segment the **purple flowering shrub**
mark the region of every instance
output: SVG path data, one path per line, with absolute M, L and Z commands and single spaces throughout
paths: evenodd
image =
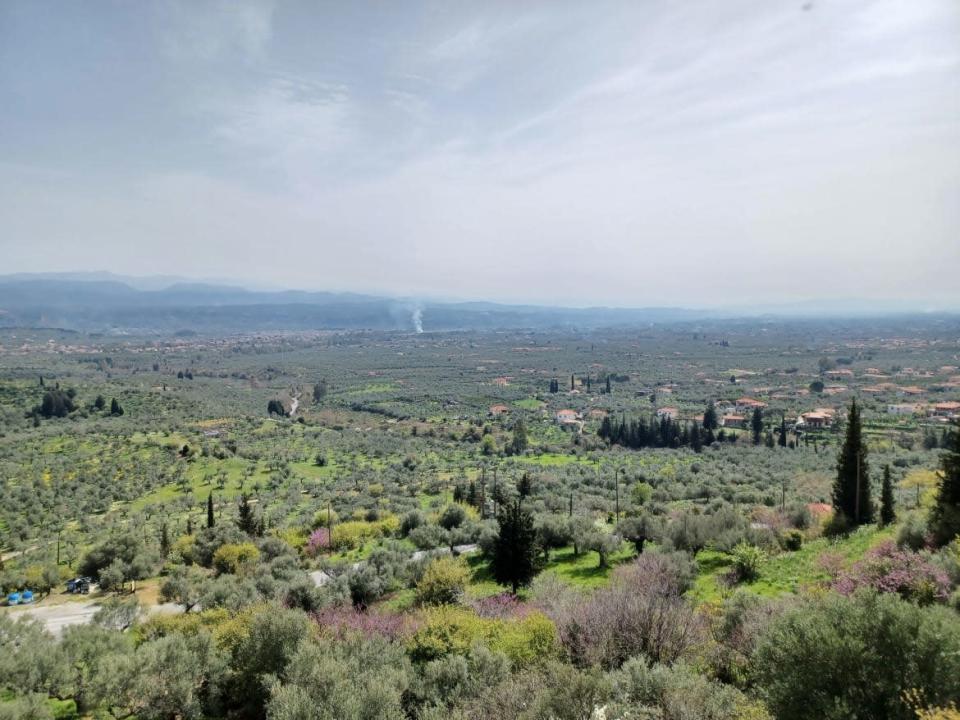
M 922 554 L 898 548 L 893 541 L 886 541 L 868 551 L 863 558 L 848 569 L 837 574 L 830 586 L 842 595 L 849 595 L 861 588 L 871 588 L 880 592 L 895 593 L 906 599 L 915 601 L 922 605 L 947 601 L 951 587 L 949 578 L 944 570 L 933 563 Z
M 506 619 L 526 616 L 532 609 L 522 602 L 515 596 L 507 592 L 474 600 L 469 604 L 479 616 L 485 618 Z
M 379 636 L 394 640 L 404 639 L 414 634 L 418 628 L 418 622 L 413 615 L 405 613 L 383 612 L 361 612 L 350 606 L 338 606 L 323 609 L 312 614 L 312 618 L 320 627 L 322 631 L 329 633 L 338 638 L 355 633 L 366 637 Z
M 329 550 L 331 546 L 329 529 L 325 527 L 319 527 L 310 534 L 306 547 L 306 552 L 309 556 L 313 557 Z

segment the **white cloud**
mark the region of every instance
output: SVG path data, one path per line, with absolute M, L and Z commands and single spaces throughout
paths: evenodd
M 226 55 L 237 55 L 246 60 L 256 60 L 264 57 L 272 37 L 275 0 L 165 0 L 160 7 L 160 18 L 164 50 L 172 58 L 183 61 L 198 59 L 206 61 L 223 59 Z

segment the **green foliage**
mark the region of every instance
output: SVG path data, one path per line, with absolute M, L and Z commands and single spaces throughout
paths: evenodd
M 422 625 L 408 642 L 408 651 L 414 662 L 423 663 L 452 654 L 464 655 L 477 643 L 485 644 L 491 650 L 505 654 L 515 666 L 526 666 L 546 661 L 557 656 L 559 649 L 555 625 L 542 613 L 532 612 L 521 618 L 505 620 L 479 617 L 471 610 L 454 606 L 442 606 L 424 612 Z
M 462 596 L 470 575 L 465 562 L 460 558 L 455 558 L 444 556 L 433 560 L 428 564 L 416 586 L 416 593 L 418 602 L 423 605 L 435 605 L 454 604 L 458 602 Z
M 528 585 L 535 576 L 539 569 L 537 554 L 537 536 L 532 514 L 518 501 L 503 508 L 498 518 L 499 530 L 494 546 L 491 561 L 491 570 L 496 581 L 501 584 L 511 586 L 514 595 L 520 587 Z
M 874 509 L 871 497 L 871 487 L 866 445 L 862 435 L 861 412 L 855 399 L 850 406 L 847 418 L 845 439 L 837 461 L 837 475 L 833 489 L 833 504 L 836 515 L 844 517 L 854 526 L 872 522 L 874 513 Z
M 881 490 L 881 503 L 879 519 L 881 525 L 890 525 L 895 521 L 896 517 L 894 496 L 889 463 L 884 468 Z
M 941 468 L 935 503 L 930 516 L 930 526 L 934 540 L 938 545 L 944 545 L 960 535 L 960 425 L 956 425 L 950 435 L 950 445 L 941 456 Z
M 227 573 L 237 575 L 247 573 L 257 561 L 260 555 L 258 548 L 251 542 L 235 544 L 230 543 L 220 546 L 213 555 L 213 567 L 220 574 Z
M 755 681 L 775 716 L 781 720 L 798 720 L 813 717 L 835 720 L 856 717 L 913 719 L 913 711 L 901 700 L 904 692 L 917 688 L 931 705 L 941 704 L 960 696 L 960 625 L 952 611 L 941 607 L 921 608 L 894 595 L 863 592 L 849 598 L 832 594 L 806 601 L 773 622 L 760 641 L 752 662 Z
M 737 577 L 740 581 L 747 582 L 751 582 L 757 579 L 760 575 L 760 570 L 766 558 L 766 555 L 763 550 L 755 546 L 742 541 L 732 551 L 733 567 Z

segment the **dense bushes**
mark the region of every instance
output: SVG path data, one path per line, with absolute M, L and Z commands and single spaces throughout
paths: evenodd
M 553 623 L 544 614 L 532 612 L 522 617 L 507 619 L 480 618 L 473 611 L 452 606 L 445 606 L 426 611 L 423 616 L 421 626 L 409 641 L 408 648 L 411 658 L 421 663 L 454 654 L 464 654 L 478 642 L 507 656 L 514 665 L 522 666 L 545 661 L 557 655 L 557 633 Z
M 812 717 L 840 720 L 855 717 L 914 719 L 914 713 L 902 700 L 903 693 L 914 688 L 921 692 L 928 705 L 943 705 L 960 696 L 960 624 L 952 610 L 937 607 L 923 608 L 892 595 L 863 590 L 849 597 L 832 594 L 809 600 L 775 620 L 761 639 L 752 659 L 753 676 L 774 715 L 781 720 L 804 720 Z
M 434 605 L 453 604 L 459 602 L 469 578 L 469 572 L 464 561 L 458 558 L 441 557 L 434 560 L 427 566 L 417 584 L 416 593 L 418 602 L 424 605 Z
M 687 588 L 694 574 L 689 560 L 682 554 L 645 553 L 632 563 L 617 570 L 609 587 L 600 589 L 581 602 L 569 604 L 554 611 L 561 642 L 572 662 L 579 666 L 599 665 L 608 668 L 616 668 L 632 656 L 643 655 L 657 662 L 673 663 L 704 641 L 706 628 L 701 617 L 697 615 L 682 594 Z

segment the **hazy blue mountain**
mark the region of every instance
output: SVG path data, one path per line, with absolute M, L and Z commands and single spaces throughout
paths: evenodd
M 358 294 L 288 290 L 253 290 L 233 285 L 197 282 L 174 277 L 126 278 L 103 272 L 0 276 L 0 327 L 51 327 L 87 331 L 135 333 L 166 333 L 187 330 L 209 333 L 229 333 L 270 330 L 361 329 L 412 331 L 527 328 L 587 328 L 681 322 L 764 315 L 775 317 L 811 317 L 876 316 L 904 311 L 899 305 L 844 301 L 718 310 L 686 309 L 677 307 L 619 308 L 572 308 L 473 302 L 423 301 Z

